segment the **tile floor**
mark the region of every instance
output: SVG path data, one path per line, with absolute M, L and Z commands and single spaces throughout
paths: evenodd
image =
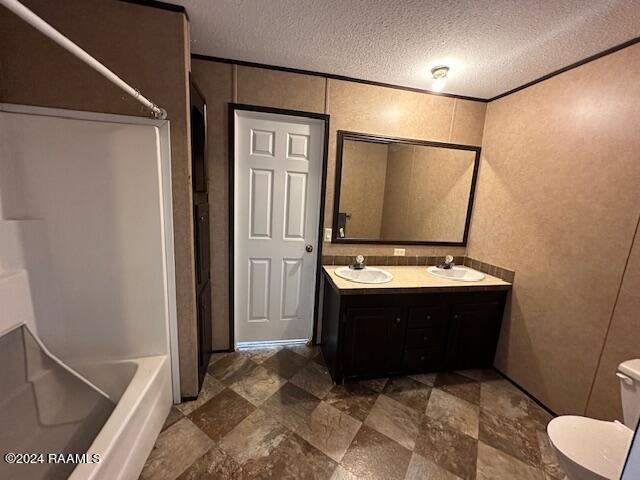
M 276 349 L 263 349 L 213 355 L 199 399 L 173 408 L 141 475 L 142 479 L 158 480 L 271 478 L 278 479 L 408 479 L 447 480 L 468 479 L 551 480 L 564 478 L 545 431 L 550 416 L 522 392 L 493 370 L 417 375 L 333 385 L 318 347 L 287 347 Z

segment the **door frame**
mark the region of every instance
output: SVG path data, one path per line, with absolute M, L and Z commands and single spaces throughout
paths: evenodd
M 324 121 L 324 131 L 320 196 L 320 203 L 317 248 L 314 301 L 313 328 L 311 341 L 313 346 L 317 344 L 317 332 L 319 309 L 322 266 L 322 255 L 326 189 L 328 156 L 329 138 L 330 115 L 328 114 L 235 103 L 229 103 L 228 116 L 228 130 L 229 134 L 228 141 L 229 160 L 228 165 L 229 170 L 228 175 L 229 179 L 228 190 L 229 220 L 228 224 L 229 240 L 228 262 L 229 274 L 229 351 L 235 351 L 235 274 L 234 270 L 235 260 L 235 166 L 235 111 L 247 111 L 300 117 Z

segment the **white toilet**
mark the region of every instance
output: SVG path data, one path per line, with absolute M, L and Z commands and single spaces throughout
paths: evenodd
M 547 425 L 547 431 L 560 463 L 570 480 L 618 480 L 621 476 L 625 461 L 640 414 L 640 358 L 624 362 L 619 365 L 617 375 L 620 379 L 624 424 L 617 421 L 609 422 L 578 416 L 561 416 L 554 419 Z

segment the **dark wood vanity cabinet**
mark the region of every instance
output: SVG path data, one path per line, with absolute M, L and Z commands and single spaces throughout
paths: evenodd
M 340 291 L 325 276 L 324 289 L 322 335 L 322 348 L 324 357 L 333 379 L 337 384 L 348 378 L 369 378 L 389 375 L 490 367 L 493 363 L 507 292 L 490 290 L 457 292 L 399 293 L 392 290 L 382 293 L 356 293 Z
M 354 376 L 370 376 L 375 375 L 379 372 L 392 372 L 401 370 L 403 352 L 404 350 L 406 321 L 402 314 L 402 309 L 395 307 L 383 307 L 379 308 L 351 308 L 346 313 L 346 321 L 344 325 L 344 335 L 343 362 L 345 371 Z

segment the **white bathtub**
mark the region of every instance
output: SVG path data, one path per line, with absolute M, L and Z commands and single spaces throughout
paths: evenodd
M 94 366 L 73 366 L 114 399 L 119 397 L 116 407 L 86 453 L 100 455 L 102 461 L 94 464 L 88 463 L 78 465 L 69 478 L 73 480 L 133 480 L 137 479 L 162 427 L 172 405 L 171 375 L 169 357 L 165 355 L 160 355 L 127 360 Z

